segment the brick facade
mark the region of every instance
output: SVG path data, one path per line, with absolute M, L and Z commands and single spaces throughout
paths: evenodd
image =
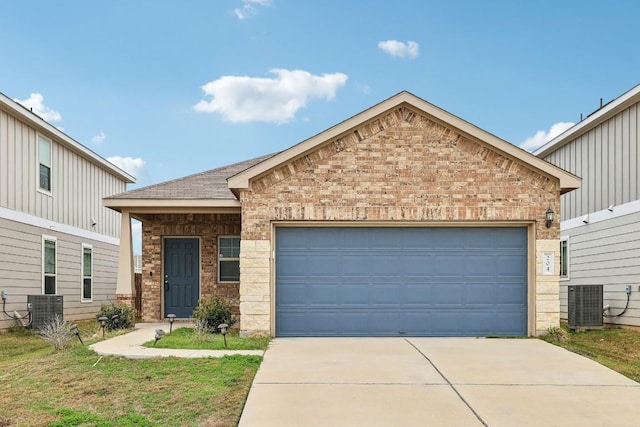
M 214 295 L 227 299 L 233 306 L 235 316 L 239 316 L 239 283 L 218 283 L 217 245 L 219 236 L 240 236 L 240 215 L 234 214 L 166 214 L 146 216 L 143 222 L 142 243 L 143 248 L 142 271 L 142 321 L 156 321 L 162 319 L 163 315 L 162 294 L 163 296 L 162 243 L 164 237 L 196 237 L 200 239 L 200 296 L 207 296 Z
M 544 248 L 558 247 L 559 225 L 557 221 L 548 229 L 544 226 L 545 212 L 548 207 L 559 213 L 560 184 L 557 179 L 542 174 L 523 162 L 506 156 L 488 145 L 457 133 L 410 108 L 401 106 L 339 138 L 321 145 L 313 152 L 285 164 L 251 181 L 249 189 L 241 192 L 242 215 L 241 294 L 241 330 L 245 334 L 269 332 L 271 319 L 270 276 L 270 243 L 273 221 L 332 221 L 455 222 L 520 221 L 530 223 L 537 243 L 544 241 Z M 545 276 L 543 284 L 538 285 L 539 274 L 534 274 L 535 329 L 538 333 L 557 323 L 558 276 Z M 261 265 L 260 275 L 249 263 L 248 259 Z M 538 260 L 539 250 L 536 246 L 533 256 Z

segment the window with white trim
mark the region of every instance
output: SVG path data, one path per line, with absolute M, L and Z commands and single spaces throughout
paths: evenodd
M 56 294 L 56 275 L 57 253 L 56 246 L 57 242 L 55 237 L 43 236 L 43 294 Z
M 81 295 L 81 302 L 88 302 L 92 301 L 93 277 L 92 273 L 93 271 L 92 264 L 93 258 L 92 254 L 93 250 L 92 245 L 86 244 L 82 244 L 82 272 Z
M 560 275 L 559 273 L 561 279 L 569 279 L 569 242 L 568 237 L 563 237 L 560 241 Z
M 239 262 L 240 244 L 240 237 L 230 236 L 226 236 L 218 238 L 218 282 L 239 282 L 240 280 Z
M 47 192 L 51 192 L 51 188 L 52 154 L 52 142 L 51 140 L 40 135 L 38 135 L 38 156 L 39 162 L 38 177 L 39 189 Z

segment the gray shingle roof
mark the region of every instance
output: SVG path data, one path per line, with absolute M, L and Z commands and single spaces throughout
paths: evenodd
M 230 191 L 227 182 L 228 178 L 254 165 L 275 155 L 274 153 L 241 162 L 169 181 L 133 190 L 115 195 L 106 199 L 212 199 L 233 200 L 237 199 L 234 194 Z

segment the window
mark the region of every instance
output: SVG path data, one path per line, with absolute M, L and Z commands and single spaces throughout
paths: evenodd
M 39 189 L 49 192 L 51 191 L 51 158 L 52 144 L 51 140 L 39 135 L 38 138 L 39 144 L 38 148 L 39 166 Z
M 43 236 L 43 290 L 44 294 L 56 294 L 56 241 L 55 237 Z
M 92 246 L 87 244 L 82 244 L 82 276 L 81 301 L 92 301 Z
M 239 282 L 240 280 L 239 262 L 240 242 L 240 237 L 219 237 L 218 245 L 219 249 L 218 266 L 218 276 L 219 282 Z
M 560 279 L 569 279 L 569 258 L 568 237 L 563 237 L 560 242 Z

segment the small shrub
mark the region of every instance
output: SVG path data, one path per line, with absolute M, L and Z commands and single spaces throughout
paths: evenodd
M 569 337 L 568 334 L 563 328 L 559 327 L 551 327 L 547 329 L 547 331 L 546 335 L 549 339 L 562 343 L 567 342 Z
M 70 324 L 64 322 L 60 316 L 56 314 L 53 318 L 46 322 L 39 332 L 41 337 L 51 345 L 53 346 L 56 351 L 65 348 L 73 340 L 74 336 L 70 329 Z
M 194 321 L 194 336 L 196 341 L 200 342 L 207 341 L 209 333 L 207 321 L 206 319 L 196 318 Z
M 194 319 L 200 319 L 206 321 L 206 327 L 210 332 L 217 333 L 221 332 L 217 328 L 218 325 L 225 323 L 230 327 L 236 322 L 232 315 L 232 308 L 228 301 L 222 298 L 213 296 L 215 297 L 202 297 L 193 313 Z
M 108 331 L 111 331 L 119 329 L 128 329 L 133 326 L 134 318 L 134 313 L 132 307 L 124 304 L 116 303 L 112 303 L 110 304 L 103 304 L 100 309 L 100 310 L 96 315 L 96 320 L 103 316 L 108 317 L 104 328 Z M 117 322 L 112 318 L 117 314 Z

